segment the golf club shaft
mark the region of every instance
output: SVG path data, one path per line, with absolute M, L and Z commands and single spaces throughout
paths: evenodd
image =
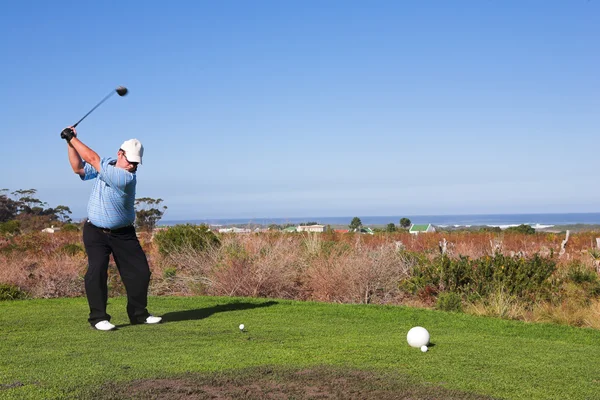
M 113 90 L 110 93 L 95 106 L 86 114 L 77 122 L 73 125 L 73 127 L 77 127 L 78 124 L 82 121 L 91 113 L 97 108 L 110 97 L 117 91 Z

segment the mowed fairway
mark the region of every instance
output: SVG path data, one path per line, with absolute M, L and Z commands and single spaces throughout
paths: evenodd
M 124 298 L 109 299 L 109 312 L 119 329 L 111 332 L 94 331 L 87 323 L 87 304 L 84 298 L 0 302 L 0 399 L 107 398 L 228 398 L 224 393 L 233 393 L 230 397 L 269 398 L 268 393 L 288 398 L 457 398 L 558 399 L 600 399 L 600 331 L 544 324 L 533 324 L 403 307 L 328 304 L 259 299 L 203 297 L 152 297 L 148 308 L 155 314 L 164 316 L 166 322 L 156 326 L 127 324 Z M 426 354 L 407 345 L 407 330 L 418 325 L 428 328 L 433 345 Z M 236 396 L 235 385 L 241 385 L 244 396 Z M 247 332 L 240 332 L 238 325 L 244 323 Z M 335 389 L 334 381 L 345 388 Z

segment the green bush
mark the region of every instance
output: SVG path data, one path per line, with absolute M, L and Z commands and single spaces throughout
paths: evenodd
M 184 249 L 192 249 L 202 252 L 212 247 L 216 247 L 220 246 L 220 241 L 216 235 L 209 230 L 208 226 L 202 225 L 181 224 L 167 228 L 156 233 L 153 239 L 157 245 L 160 253 L 164 255 Z
M 548 279 L 556 269 L 556 263 L 552 258 L 542 257 L 536 254 L 528 258 L 516 256 L 506 256 L 501 254 L 497 254 L 493 257 L 484 257 L 474 261 L 472 274 L 474 278 L 472 282 L 473 287 L 468 289 L 486 295 L 497 291 L 498 289 L 503 288 L 509 295 L 513 295 L 521 298 L 532 297 L 543 294 L 543 289 L 547 287 L 550 283 Z
M 17 245 L 13 243 L 10 243 L 2 247 L 0 247 L 0 254 L 5 254 L 7 255 L 13 253 L 13 252 L 18 250 L 18 246 Z
M 176 268 L 171 267 L 164 269 L 163 275 L 164 279 L 171 279 L 175 278 L 176 274 Z
M 597 273 L 586 267 L 578 262 L 573 262 L 568 267 L 567 278 L 574 283 L 579 284 L 586 283 L 595 283 L 598 279 Z
M 536 232 L 534 228 L 529 225 L 523 224 L 520 225 L 515 227 L 510 227 L 506 229 L 506 232 L 513 232 L 527 234 L 535 234 Z
M 28 298 L 27 293 L 21 290 L 18 286 L 7 284 L 0 284 L 0 301 L 7 300 L 13 300 L 24 299 Z
M 66 232 L 76 232 L 80 231 L 80 230 L 79 226 L 71 223 L 66 223 L 68 224 L 64 224 L 61 228 L 61 231 Z
M 73 243 L 69 243 L 62 246 L 61 249 L 62 252 L 68 255 L 73 256 L 79 253 L 85 253 L 85 251 L 84 247 L 80 244 Z
M 436 304 L 436 308 L 443 311 L 456 312 L 462 312 L 462 301 L 461 297 L 458 293 L 450 292 L 444 292 L 438 296 Z
M 244 246 L 240 243 L 236 241 L 237 242 L 231 242 L 223 248 L 223 254 L 227 255 L 228 258 L 236 260 L 241 260 L 250 259 L 251 256 Z M 261 247 L 260 252 L 266 251 L 265 249 Z M 263 253 L 262 256 L 267 255 Z
M 580 263 L 575 261 L 568 266 L 567 279 L 581 288 L 591 297 L 600 297 L 600 281 L 596 272 L 593 270 Z
M 481 232 L 486 232 L 501 233 L 502 231 L 503 230 L 499 227 L 495 226 L 485 226 L 478 229 Z
M 413 268 L 413 275 L 404 286 L 415 293 L 426 287 L 434 288 L 439 292 L 453 292 L 467 295 L 476 294 L 484 297 L 496 292 L 501 288 L 507 292 L 507 294 L 521 298 L 533 299 L 547 293 L 543 290 L 550 286 L 549 278 L 556 269 L 556 263 L 553 259 L 542 257 L 537 254 L 528 258 L 515 256 L 511 257 L 499 253 L 492 257 L 488 256 L 472 260 L 465 256 L 461 256 L 457 259 L 452 259 L 446 256 L 438 257 L 430 262 L 421 262 Z
M 17 220 L 12 220 L 1 223 L 0 224 L 0 233 L 3 234 L 18 234 L 20 231 L 20 222 Z

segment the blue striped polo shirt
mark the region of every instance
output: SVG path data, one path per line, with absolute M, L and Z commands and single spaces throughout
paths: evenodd
M 135 173 L 131 173 L 121 168 L 115 166 L 116 160 L 109 158 L 102 158 L 100 162 L 101 171 L 96 171 L 94 167 L 88 163 L 84 162 L 84 170 L 85 174 L 80 178 L 83 180 L 88 180 L 96 178 L 89 200 L 87 210 L 89 221 L 96 226 L 103 228 L 116 229 L 131 225 L 135 222 L 135 210 L 134 205 L 135 201 L 136 177 Z

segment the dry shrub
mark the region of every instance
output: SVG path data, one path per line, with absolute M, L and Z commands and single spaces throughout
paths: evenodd
M 212 295 L 290 298 L 308 300 L 361 303 L 391 303 L 400 295 L 398 283 L 409 276 L 410 265 L 392 244 L 358 235 L 349 235 L 338 241 L 331 235 L 306 234 L 298 235 L 271 234 L 238 235 L 232 234 L 221 236 L 221 247 L 199 252 L 190 248 L 162 257 L 155 268 L 162 279 L 155 277 L 152 289 L 155 293 L 173 293 L 186 294 L 199 293 Z
M 486 233 L 456 233 L 447 239 L 452 245 L 452 250 L 448 256 L 458 256 L 463 255 L 472 258 L 477 258 L 489 255 L 493 255 L 493 249 L 492 245 L 497 239 L 494 234 Z
M 305 248 L 308 255 L 311 256 L 315 256 L 319 255 L 323 247 L 323 241 L 322 236 L 317 233 L 306 233 L 303 237 L 303 244 Z
M 37 257 L 34 259 L 23 257 L 17 257 L 10 254 L 4 254 L 0 253 L 0 282 L 18 286 L 23 290 L 27 291 L 27 282 L 31 272 L 37 267 Z
M 544 302 L 537 303 L 533 309 L 531 320 L 538 322 L 549 322 L 573 326 L 600 328 L 600 301 L 595 294 L 597 289 L 597 275 L 582 264 L 572 263 L 555 274 L 555 283 L 554 297 Z
M 400 252 L 396 251 L 392 245 L 381 245 L 377 248 L 371 249 L 366 246 L 358 239 L 353 247 L 343 250 L 335 249 L 312 260 L 306 271 L 306 289 L 310 292 L 312 300 L 348 303 L 388 303 L 396 299 L 400 294 L 399 283 L 409 276 L 410 265 Z
M 546 322 L 573 326 L 582 327 L 588 327 L 596 329 L 600 329 L 600 300 L 594 299 L 587 305 L 583 305 L 578 301 L 565 300 L 557 306 L 548 302 L 537 305 L 533 310 L 532 321 L 539 322 Z
M 178 251 L 166 254 L 160 254 L 155 248 L 147 252 L 148 261 L 151 265 L 152 277 L 150 288 L 150 293 L 154 295 L 181 295 L 206 294 L 205 287 L 211 284 L 209 277 L 210 273 L 211 267 L 218 258 L 218 249 L 210 248 L 203 252 L 200 252 L 192 246 L 188 244 L 180 247 Z
M 596 329 L 600 329 L 600 300 L 596 299 L 591 302 L 591 303 L 587 310 L 587 315 L 584 320 L 585 326 Z
M 42 260 L 33 256 L 0 255 L 0 263 L 3 267 L 0 271 L 0 282 L 12 284 L 17 286 L 34 298 L 48 298 L 81 296 L 83 292 L 83 276 L 86 266 L 85 258 L 80 256 L 69 256 L 61 253 L 57 253 Z
M 298 241 L 280 234 L 270 235 L 262 235 L 230 235 L 223 240 L 218 260 L 210 272 L 211 285 L 208 290 L 208 294 L 218 295 L 264 297 L 291 298 L 296 298 L 300 290 L 297 283 L 303 266 L 300 257 L 301 250 Z
M 417 235 L 407 234 L 408 235 L 405 240 L 401 240 L 405 245 L 407 250 L 418 252 L 437 252 L 438 246 L 439 241 L 442 239 L 440 234 L 421 234 Z
M 352 280 L 349 277 L 349 273 L 353 259 L 352 255 L 344 254 L 342 255 L 330 255 L 326 257 L 315 258 L 306 271 L 305 283 L 307 291 L 310 295 L 310 299 L 319 301 L 332 302 L 356 302 L 358 296 L 354 293 Z
M 297 281 L 302 267 L 300 254 L 301 248 L 298 238 L 277 234 L 243 235 L 229 234 L 222 237 L 221 246 L 199 251 L 189 247 L 182 249 L 175 254 L 169 254 L 161 259 L 156 271 L 163 274 L 170 268 L 175 268 L 175 277 L 166 278 L 155 284 L 155 288 L 170 287 L 180 293 L 185 294 L 198 293 L 212 295 L 293 298 L 297 298 L 299 291 Z
M 59 254 L 47 260 L 38 271 L 39 277 L 38 282 L 40 283 L 34 287 L 32 291 L 32 296 L 43 298 L 70 297 L 80 296 L 84 294 L 84 286 L 83 277 L 85 273 L 87 262 L 79 257 L 73 257 Z

